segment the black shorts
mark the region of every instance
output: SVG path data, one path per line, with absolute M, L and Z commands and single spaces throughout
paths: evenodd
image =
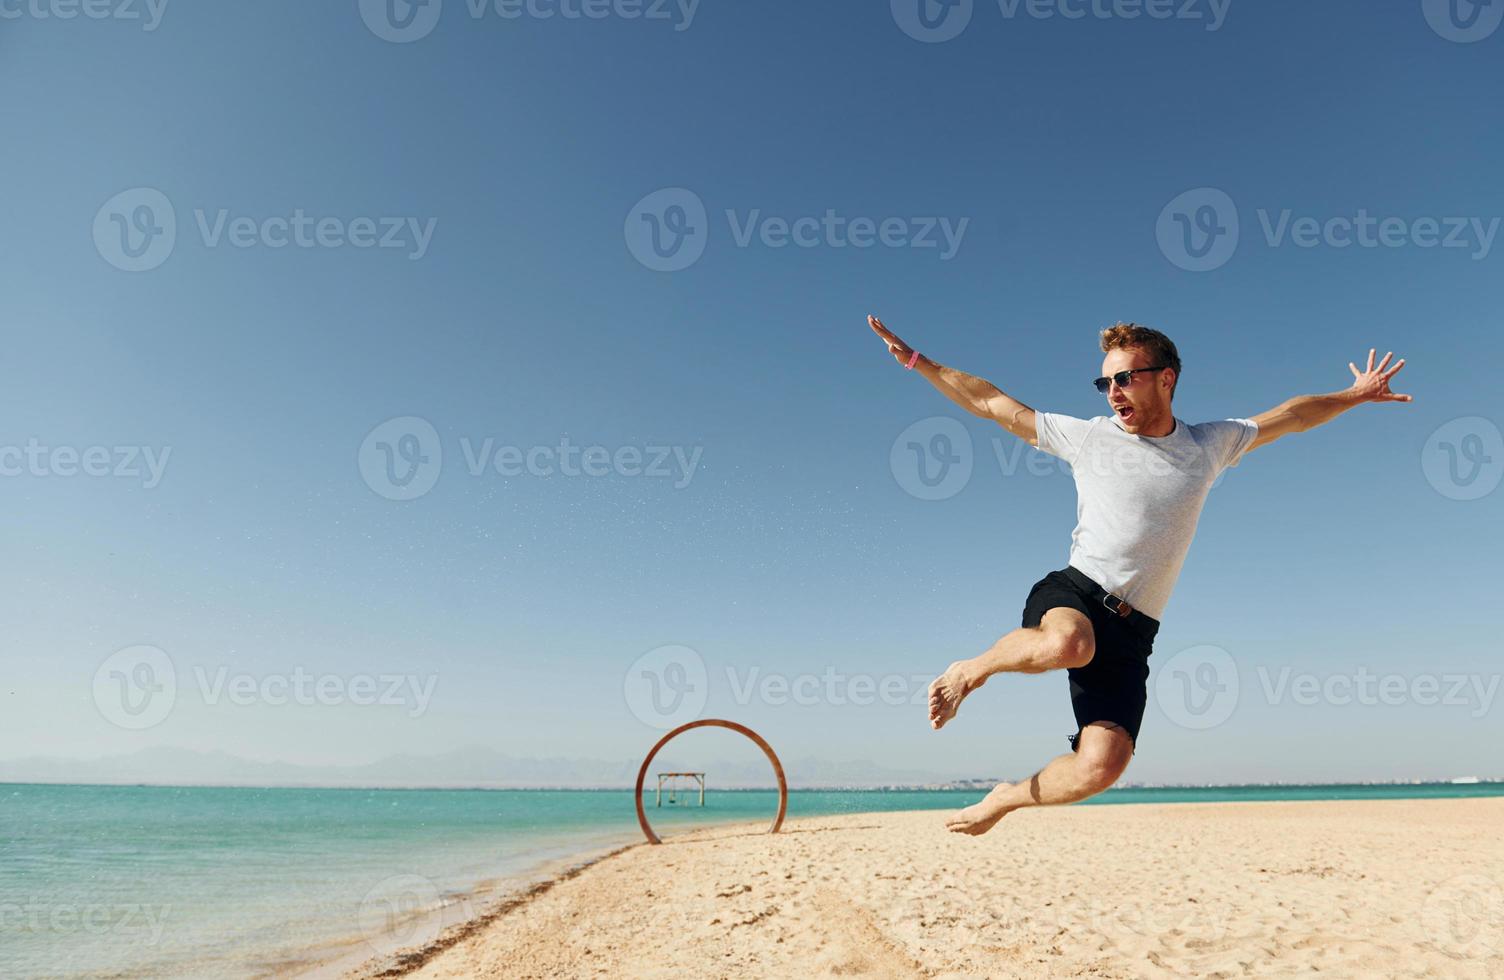
M 1051 572 L 1033 586 L 1025 603 L 1022 625 L 1027 628 L 1038 627 L 1048 609 L 1064 606 L 1088 616 L 1094 631 L 1095 653 L 1088 666 L 1067 669 L 1077 732 L 1069 737 L 1073 750 L 1077 748 L 1081 729 L 1096 721 L 1116 723 L 1126 730 L 1136 745 L 1147 701 L 1148 660 L 1159 622 L 1135 610 L 1128 618 L 1122 617 L 1102 603 L 1106 591 L 1074 567 Z

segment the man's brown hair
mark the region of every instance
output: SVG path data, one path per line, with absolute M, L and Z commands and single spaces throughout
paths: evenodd
M 1171 394 L 1172 398 L 1180 376 L 1181 362 L 1175 344 L 1165 335 L 1159 331 L 1136 324 L 1120 322 L 1101 332 L 1101 350 L 1105 353 L 1115 349 L 1136 348 L 1144 350 L 1156 365 L 1172 368 L 1175 372 L 1175 381 L 1172 385 Z

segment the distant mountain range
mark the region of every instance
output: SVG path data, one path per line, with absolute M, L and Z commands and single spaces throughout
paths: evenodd
M 250 760 L 222 752 L 206 752 L 174 747 L 155 747 L 120 755 L 86 760 L 40 756 L 0 761 L 0 782 L 400 788 L 537 788 L 631 788 L 641 759 L 520 758 L 475 745 L 434 756 L 393 755 L 369 764 L 349 766 L 314 766 Z M 851 788 L 934 784 L 956 778 L 931 771 L 887 768 L 865 760 L 844 762 L 807 757 L 782 760 L 790 788 L 840 787 Z M 706 771 L 708 786 L 725 788 L 751 788 L 777 785 L 766 762 L 722 762 L 676 758 L 667 750 L 655 760 L 647 783 L 653 786 L 652 772 L 692 769 Z

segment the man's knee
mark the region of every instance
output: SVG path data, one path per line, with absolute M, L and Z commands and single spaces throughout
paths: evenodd
M 1048 631 L 1051 639 L 1050 658 L 1053 666 L 1059 668 L 1080 668 L 1090 664 L 1095 652 L 1094 635 L 1089 621 L 1078 612 L 1070 619 L 1062 617 L 1060 622 L 1051 624 Z
M 1077 756 L 1086 780 L 1093 792 L 1100 792 L 1112 786 L 1125 771 L 1133 755 L 1133 741 L 1123 727 L 1101 723 L 1093 723 L 1082 730 L 1078 743 Z

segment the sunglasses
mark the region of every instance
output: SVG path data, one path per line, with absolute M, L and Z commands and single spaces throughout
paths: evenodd
M 1108 377 L 1100 377 L 1095 379 L 1093 383 L 1099 392 L 1106 393 L 1110 390 L 1110 386 L 1114 382 L 1121 388 L 1129 387 L 1133 381 L 1133 376 L 1138 373 L 1151 372 L 1165 369 L 1165 365 L 1145 368 L 1135 369 L 1118 372 Z

